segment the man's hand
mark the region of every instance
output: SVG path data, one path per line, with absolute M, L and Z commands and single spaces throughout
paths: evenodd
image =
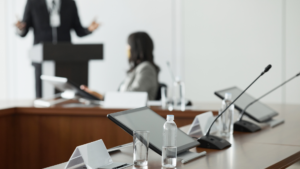
M 94 20 L 90 25 L 88 28 L 89 31 L 92 32 L 98 28 L 99 27 L 99 23 L 98 23 Z
M 14 25 L 21 31 L 23 31 L 25 29 L 26 25 L 26 23 L 24 22 L 22 22 L 18 20 L 16 24 Z

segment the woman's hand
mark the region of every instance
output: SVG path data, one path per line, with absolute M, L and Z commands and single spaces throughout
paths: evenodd
M 103 95 L 100 94 L 94 91 L 90 90 L 87 86 L 83 85 L 81 85 L 80 88 L 86 92 L 92 95 L 93 95 L 101 100 L 105 99 L 104 98 Z

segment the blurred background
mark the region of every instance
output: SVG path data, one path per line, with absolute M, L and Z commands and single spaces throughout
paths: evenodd
M 79 44 L 103 43 L 104 47 L 104 60 L 89 60 L 89 87 L 99 92 L 116 91 L 125 76 L 125 72 L 129 67 L 127 60 L 126 50 L 127 38 L 130 33 L 137 31 L 145 31 L 152 37 L 155 46 L 154 53 L 155 61 L 161 69 L 158 80 L 171 86 L 172 79 L 168 71 L 166 62 L 170 62 L 173 70 L 186 84 L 186 97 L 195 102 L 215 102 L 220 100 L 213 93 L 218 90 L 233 86 L 237 86 L 243 89 L 269 64 L 273 65 L 271 71 L 258 81 L 248 92 L 251 96 L 258 97 L 300 71 L 300 0 L 228 0 L 224 1 L 218 0 L 189 0 L 185 1 L 171 0 L 76 0 L 77 5 L 82 25 L 87 27 L 95 17 L 101 25 L 94 33 L 83 38 L 78 37 L 72 31 L 72 43 Z M 25 38 L 20 38 L 16 33 L 14 24 L 17 20 L 16 16 L 22 19 L 25 5 L 27 0 L 0 0 L 0 100 L 26 100 L 35 98 L 34 79 L 34 72 L 28 53 L 33 44 L 33 34 L 32 30 Z M 300 104 L 300 80 L 297 79 L 263 99 L 262 102 L 271 103 L 279 103 Z M 44 74 L 51 74 L 54 63 L 50 61 L 45 61 L 43 69 Z M 44 86 L 51 92 L 52 88 L 48 85 Z

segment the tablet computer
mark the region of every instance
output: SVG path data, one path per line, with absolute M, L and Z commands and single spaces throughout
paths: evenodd
M 258 101 L 252 105 L 245 111 L 245 115 L 246 115 L 252 119 L 257 122 L 264 122 L 268 121 L 272 119 L 272 117 L 276 116 L 279 114 L 277 112 L 266 105 Z M 236 109 L 240 111 L 240 112 L 250 103 L 256 99 L 245 92 L 234 104 Z M 237 87 L 232 87 L 223 90 L 217 91 L 216 90 L 215 95 L 222 99 L 224 99 L 225 95 L 225 93 L 231 93 L 232 95 L 232 100 L 236 99 L 238 95 L 243 91 Z
M 70 91 L 74 92 L 77 95 L 83 98 L 90 100 L 95 100 L 99 101 L 100 99 L 96 97 L 95 96 L 88 93 L 81 89 L 80 90 L 80 85 L 77 84 L 69 79 L 68 79 L 64 77 L 58 77 L 54 76 L 42 75 L 41 78 L 42 80 L 52 84 L 56 89 L 62 92 L 66 91 Z
M 149 143 L 149 147 L 154 151 L 160 155 L 162 154 L 163 138 L 163 126 L 166 120 L 152 110 L 146 107 L 135 109 L 114 113 L 106 115 L 111 120 L 119 126 L 128 133 L 133 136 L 133 130 L 146 130 L 150 131 Z M 177 154 L 181 153 L 201 144 L 196 140 L 195 140 L 179 129 L 177 129 Z M 175 119 L 176 121 L 176 116 Z

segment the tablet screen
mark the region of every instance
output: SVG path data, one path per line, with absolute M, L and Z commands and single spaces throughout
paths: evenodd
M 56 89 L 62 92 L 67 91 L 71 91 L 84 98 L 91 100 L 100 100 L 99 98 L 95 97 L 95 96 L 88 93 L 83 90 L 80 89 L 80 85 L 76 84 L 75 82 L 71 81 L 68 79 L 64 77 L 59 77 L 44 75 L 42 75 L 41 78 L 42 80 L 52 84 Z
M 268 120 L 277 115 L 278 113 L 273 110 L 264 104 L 258 101 L 257 102 L 250 106 L 246 111 L 246 115 L 247 115 L 251 118 L 256 121 L 261 122 Z M 235 102 L 235 106 L 238 110 L 242 111 L 248 104 L 255 100 L 256 99 L 246 93 L 245 93 Z M 225 95 L 225 93 L 231 93 L 232 95 L 232 100 L 236 99 L 238 95 L 242 92 L 242 90 L 236 87 L 233 87 L 231 88 L 215 92 L 216 95 L 223 99 L 224 99 Z
M 125 126 L 130 130 L 132 131 L 137 130 L 146 130 L 150 131 L 150 138 L 149 136 L 150 147 L 151 149 L 151 144 L 152 145 L 154 149 L 153 150 L 157 149 L 157 153 L 161 154 L 160 153 L 163 145 L 163 126 L 166 121 L 166 120 L 156 113 L 150 109 L 148 108 L 138 108 L 140 109 L 136 109 L 118 113 L 111 114 L 117 121 Z M 198 145 L 199 145 L 198 141 L 195 140 L 180 130 L 178 128 L 177 133 L 177 149 L 178 153 L 182 152 Z M 176 121 L 176 117 L 175 115 L 175 119 Z M 172 114 L 171 111 L 170 114 Z

